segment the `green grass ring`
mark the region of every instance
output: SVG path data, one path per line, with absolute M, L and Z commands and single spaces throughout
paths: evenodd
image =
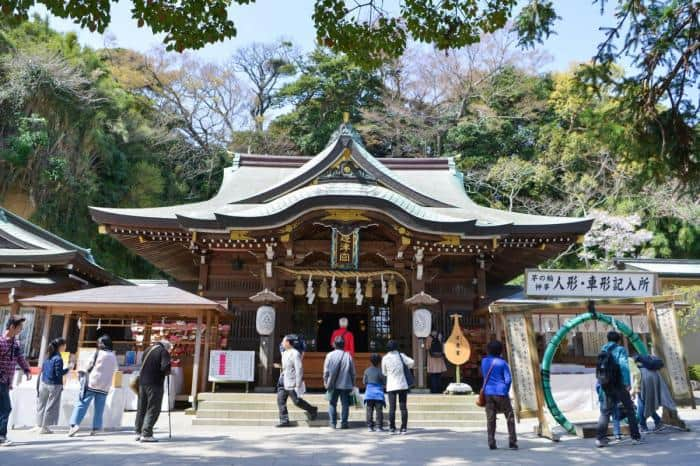
M 566 417 L 559 408 L 551 393 L 550 369 L 554 355 L 565 336 L 577 326 L 589 320 L 597 320 L 612 326 L 616 326 L 619 332 L 627 337 L 637 352 L 642 355 L 647 355 L 647 349 L 638 334 L 637 334 L 625 324 L 619 320 L 605 314 L 586 312 L 566 321 L 553 337 L 546 347 L 541 365 L 541 376 L 545 402 L 549 411 L 555 420 L 570 434 L 575 434 L 575 429 L 573 425 Z

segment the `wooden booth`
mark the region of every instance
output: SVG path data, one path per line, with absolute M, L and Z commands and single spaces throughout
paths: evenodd
M 348 123 L 342 124 L 323 151 L 314 157 L 236 154 L 232 166 L 226 169 L 220 190 L 212 199 L 198 203 L 146 209 L 90 208 L 101 233 L 108 234 L 176 279 L 184 287 L 211 299 L 228 300 L 233 311 L 232 334 L 233 349 L 258 351 L 258 385 L 272 386 L 276 380 L 271 363 L 279 358 L 277 346 L 284 333 L 303 333 L 308 346 L 305 375 L 310 388 L 319 388 L 321 360 L 331 346 L 331 337 L 340 317 L 346 317 L 354 337 L 358 366 L 363 368 L 372 352 L 381 352 L 389 339 L 396 339 L 403 350 L 417 357 L 422 348 L 412 329 L 412 308 L 403 301 L 422 291 L 439 300 L 431 307 L 431 326 L 447 335 L 451 327 L 450 314 L 461 314 L 464 327 L 485 344 L 489 332 L 487 304 L 497 298 L 502 285 L 522 273 L 523 269 L 556 256 L 581 238 L 591 225 L 591 219 L 536 216 L 496 210 L 476 205 L 465 192 L 462 176 L 451 158 L 376 158 L 365 149 L 358 135 Z M 284 299 L 272 306 L 275 311 L 269 335 L 262 335 L 255 329 L 259 306 L 248 298 L 267 288 Z M 476 346 L 468 377 L 479 378 L 477 359 L 483 348 Z M 270 348 L 270 358 L 259 352 L 262 347 Z
M 189 394 L 189 399 L 196 403 L 197 393 L 207 388 L 208 356 L 210 349 L 220 349 L 229 327 L 220 324 L 227 312 L 224 306 L 216 302 L 170 286 L 133 286 L 110 286 L 34 297 L 21 300 L 22 305 L 41 309 L 45 315 L 40 348 L 40 366 L 50 339 L 62 336 L 68 340 L 68 347 L 79 357 L 80 348 L 95 347 L 97 338 L 103 334 L 109 334 L 122 369 L 137 368 L 140 356 L 152 341 L 167 338 L 174 346 L 172 354 L 176 367 L 181 367 L 184 374 L 183 394 Z M 55 317 L 61 317 L 63 321 L 62 333 L 53 333 L 46 322 Z

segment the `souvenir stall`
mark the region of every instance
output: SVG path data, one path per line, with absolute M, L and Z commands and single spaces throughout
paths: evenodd
M 209 351 L 226 345 L 230 324 L 226 320 L 226 310 L 221 304 L 170 286 L 152 286 L 109 286 L 30 298 L 22 301 L 23 305 L 32 306 L 45 314 L 44 322 L 48 322 L 51 317 L 62 316 L 65 323 L 62 334 L 53 334 L 49 326 L 45 325 L 42 332 L 39 367 L 43 361 L 49 340 L 61 336 L 68 340 L 68 348 L 74 350 L 66 357 L 76 362 L 78 370 L 84 370 L 94 353 L 97 338 L 105 333 L 111 336 L 120 369 L 115 373 L 113 387 L 108 396 L 104 428 L 120 427 L 123 410 L 136 410 L 136 397 L 129 387 L 129 381 L 138 374 L 142 354 L 151 342 L 167 339 L 173 344 L 173 365 L 169 389 L 171 407 L 176 399 L 195 400 L 200 389 L 206 389 L 206 377 Z M 34 425 L 36 394 L 36 380 L 22 382 L 12 393 L 14 409 L 9 424 L 20 427 Z M 60 423 L 66 422 L 77 397 L 79 387 L 77 371 L 70 371 L 66 378 L 62 401 Z M 167 397 L 164 397 L 163 410 L 167 409 Z

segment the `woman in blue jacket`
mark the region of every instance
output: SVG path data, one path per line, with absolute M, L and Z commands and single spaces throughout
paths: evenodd
M 488 442 L 489 448 L 493 450 L 497 448 L 495 439 L 496 421 L 497 412 L 503 413 L 506 417 L 509 435 L 509 449 L 518 449 L 514 414 L 509 396 L 509 392 L 512 380 L 508 364 L 501 356 L 504 347 L 500 341 L 494 340 L 487 345 L 488 356 L 481 361 L 481 368 L 484 379 L 485 411 L 486 409 Z
M 66 348 L 66 340 L 62 338 L 58 338 L 49 343 L 48 356 L 42 366 L 40 385 L 38 393 L 38 401 L 37 426 L 41 429 L 40 434 L 48 434 L 53 433 L 48 427 L 58 423 L 61 395 L 63 388 L 63 378 L 70 368 L 64 368 L 61 354 Z

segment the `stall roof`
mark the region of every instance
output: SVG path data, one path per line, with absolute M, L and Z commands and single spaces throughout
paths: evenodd
M 662 277 L 700 277 L 700 260 L 672 259 L 615 259 L 615 263 L 617 267 L 622 269 L 639 270 L 655 273 Z
M 166 310 L 216 310 L 220 312 L 225 312 L 225 307 L 218 303 L 175 287 L 154 285 L 155 286 L 141 286 L 115 285 L 35 297 L 19 300 L 23 305 L 55 308 L 88 309 L 98 312 L 103 308 L 125 310 L 140 310 L 147 311 L 151 309 Z

